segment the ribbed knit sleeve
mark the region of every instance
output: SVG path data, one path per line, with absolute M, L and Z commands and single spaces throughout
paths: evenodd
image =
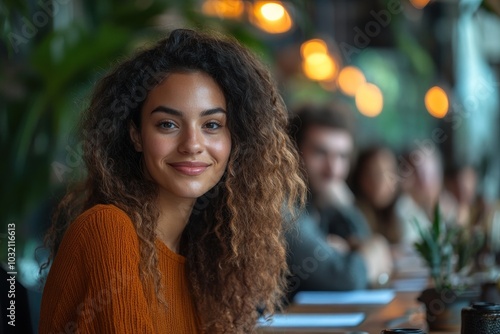
M 184 257 L 172 252 L 163 244 L 159 245 L 159 262 L 164 288 L 163 294 L 167 307 L 159 304 L 152 284 L 144 289 L 139 276 L 139 241 L 131 220 L 122 210 L 110 205 L 97 205 L 84 213 L 67 229 L 49 273 L 42 297 L 39 332 L 43 334 L 52 333 L 196 333 L 198 325 L 195 309 L 193 305 L 184 270 Z

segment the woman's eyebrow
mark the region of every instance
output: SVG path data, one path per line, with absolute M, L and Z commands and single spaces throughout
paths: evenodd
M 175 116 L 182 116 L 183 114 L 182 112 L 165 106 L 157 106 L 156 108 L 152 110 L 151 114 L 158 112 L 161 112 L 169 114 Z
M 218 107 L 216 108 L 208 109 L 201 112 L 200 115 L 201 116 L 209 116 L 214 114 L 221 113 L 226 114 L 226 111 L 222 108 Z
M 183 117 L 183 112 L 180 111 L 175 109 L 164 106 L 159 106 L 154 109 L 153 109 L 151 113 L 160 112 L 166 113 L 175 116 Z M 222 108 L 218 107 L 216 108 L 208 109 L 201 112 L 200 115 L 201 117 L 208 116 L 215 114 L 220 113 L 226 114 L 226 111 Z

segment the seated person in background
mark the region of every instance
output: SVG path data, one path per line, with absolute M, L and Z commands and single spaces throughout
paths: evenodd
M 382 235 L 392 244 L 396 244 L 400 242 L 402 238 L 402 230 L 401 223 L 395 213 L 394 207 L 399 193 L 399 180 L 397 172 L 397 161 L 392 151 L 388 148 L 381 146 L 373 146 L 363 150 L 359 155 L 356 165 L 350 177 L 349 184 L 356 198 L 356 206 L 360 209 L 367 221 L 373 231 Z
M 287 236 L 289 247 L 289 263 L 292 276 L 290 280 L 292 293 L 301 290 L 348 290 L 365 288 L 369 285 L 378 285 L 386 283 L 392 269 L 392 261 L 386 240 L 379 236 L 373 236 L 363 216 L 354 205 L 353 196 L 345 182 L 349 170 L 354 144 L 349 123 L 339 106 L 324 106 L 320 107 L 306 106 L 298 111 L 291 122 L 291 134 L 295 141 L 302 157 L 310 193 L 307 206 L 307 210 L 299 221 L 298 231 L 290 231 Z
M 428 147 L 420 147 L 410 150 L 403 154 L 399 166 L 399 171 L 402 193 L 396 205 L 396 214 L 402 222 L 402 234 L 403 238 L 401 242 L 412 247 L 415 241 L 419 240 L 419 234 L 415 222 L 416 222 L 423 228 L 429 227 L 433 218 L 435 205 L 439 201 L 443 183 L 443 173 L 441 157 L 438 147 L 433 146 Z
M 476 170 L 472 165 L 465 163 L 459 164 L 451 164 L 446 168 L 444 178 L 444 186 L 443 197 L 448 198 L 447 202 L 450 206 L 449 210 L 454 213 L 454 222 L 463 227 L 479 225 L 482 221 L 486 210 L 484 202 L 477 192 L 477 174 Z

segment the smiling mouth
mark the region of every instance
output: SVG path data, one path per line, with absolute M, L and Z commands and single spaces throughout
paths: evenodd
M 182 174 L 190 176 L 196 176 L 202 174 L 210 165 L 205 163 L 199 162 L 181 162 L 177 163 L 174 163 L 168 164 L 172 167 L 177 171 Z

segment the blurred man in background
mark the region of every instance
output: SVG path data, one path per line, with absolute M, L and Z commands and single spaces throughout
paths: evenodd
M 302 157 L 310 192 L 306 211 L 300 220 L 298 231 L 293 231 L 287 236 L 290 248 L 289 259 L 291 274 L 291 290 L 350 290 L 382 285 L 387 282 L 392 270 L 392 261 L 387 242 L 383 237 L 372 234 L 363 216 L 354 205 L 354 197 L 346 183 L 354 148 L 354 141 L 350 123 L 346 112 L 336 105 L 306 106 L 297 111 L 291 123 L 291 133 Z

